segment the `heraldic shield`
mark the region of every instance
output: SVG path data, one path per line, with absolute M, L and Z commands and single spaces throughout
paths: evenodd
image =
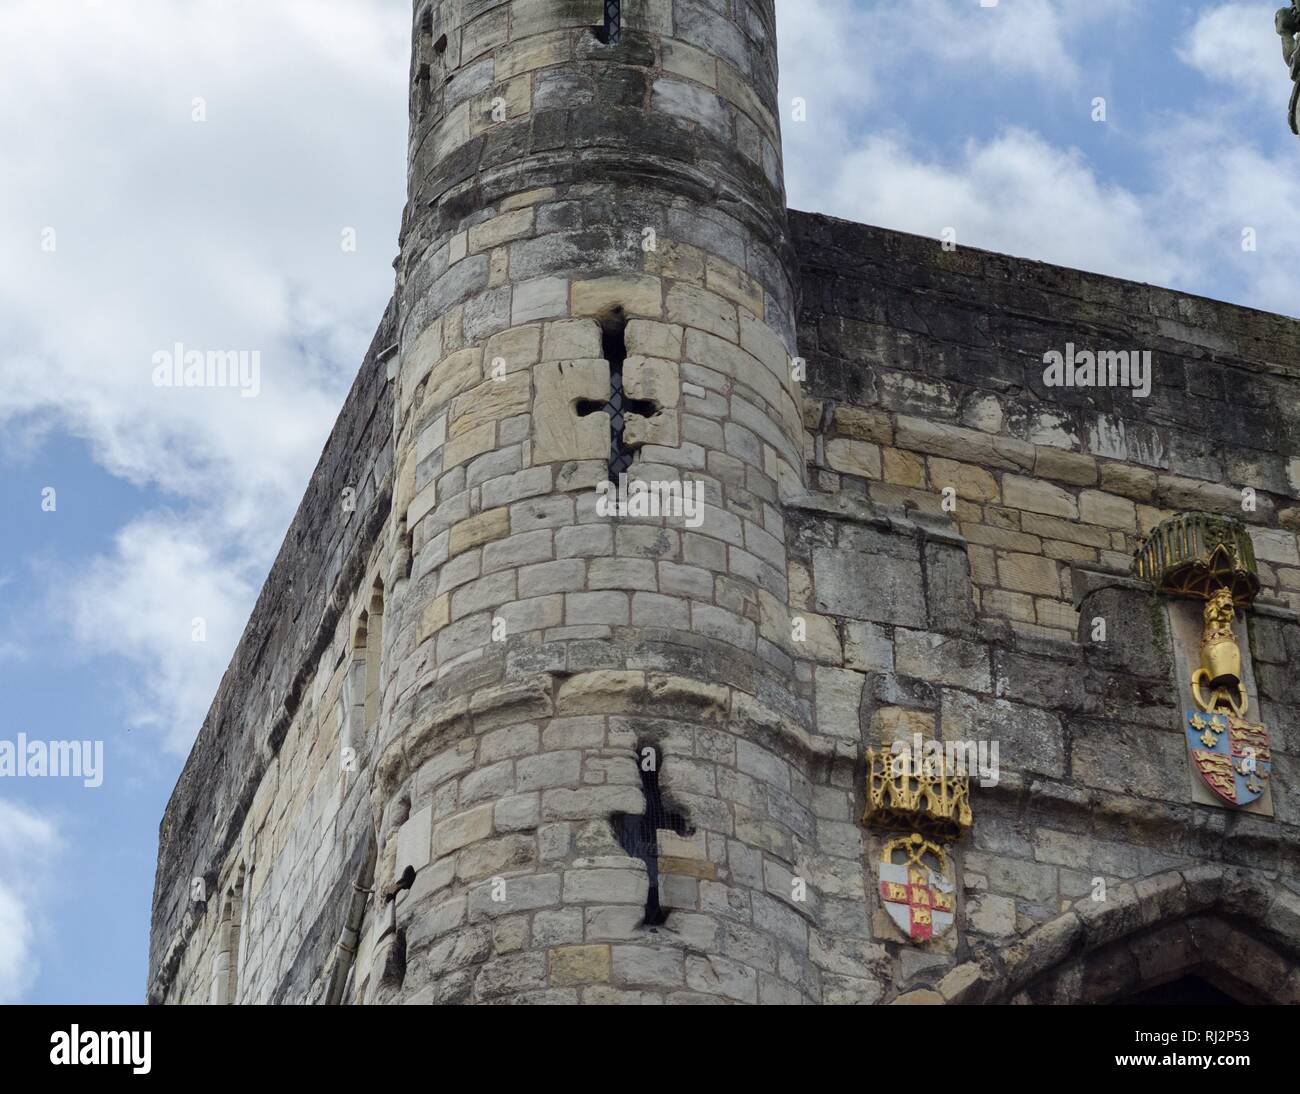
M 1186 737 L 1188 749 L 1195 766 L 1205 783 L 1216 796 L 1231 805 L 1242 806 L 1255 802 L 1263 795 L 1271 772 L 1271 758 L 1267 728 L 1261 724 L 1250 722 L 1231 713 L 1188 711 L 1186 715 Z
M 883 905 L 893 921 L 912 941 L 921 942 L 940 937 L 952 926 L 955 918 L 955 887 L 947 859 L 941 847 L 917 834 L 892 840 L 885 845 L 878 868 L 880 889 Z

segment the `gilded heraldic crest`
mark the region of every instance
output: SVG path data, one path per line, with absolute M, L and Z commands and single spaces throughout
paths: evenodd
M 1211 791 L 1229 805 L 1238 806 L 1249 805 L 1262 797 L 1272 769 L 1267 728 L 1261 724 L 1249 722 L 1232 714 L 1191 711 L 1187 713 L 1187 745 L 1197 771 Z
M 889 841 L 883 849 L 878 869 L 879 883 L 883 906 L 895 924 L 914 942 L 923 942 L 942 936 L 955 921 L 955 886 L 948 861 L 941 847 L 916 833 Z
M 1206 785 L 1218 798 L 1232 806 L 1246 806 L 1262 798 L 1272 769 L 1267 727 L 1246 719 L 1250 703 L 1242 679 L 1240 649 L 1233 629 L 1235 610 L 1232 595 L 1226 588 L 1218 590 L 1205 605 L 1200 665 L 1191 676 L 1191 692 L 1198 709 L 1186 712 L 1186 743 L 1194 765 Z

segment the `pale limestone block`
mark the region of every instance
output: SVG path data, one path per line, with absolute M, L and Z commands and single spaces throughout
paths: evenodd
M 998 568 L 1000 583 L 1005 589 L 1047 596 L 1058 596 L 1060 592 L 1059 564 L 1053 560 L 1039 556 L 1011 553 L 999 553 Z
M 509 7 L 503 6 L 486 13 L 466 24 L 461 34 L 461 48 L 459 63 L 463 65 L 504 44 L 509 39 L 508 26 Z
M 460 554 L 484 543 L 503 538 L 509 534 L 509 510 L 503 507 L 480 513 L 451 527 L 450 550 L 452 555 Z
M 454 265 L 468 256 L 468 232 L 460 232 L 452 236 L 448 246 L 448 266 Z
M 490 255 L 489 278 L 488 285 L 492 288 L 498 288 L 505 285 L 509 279 L 509 248 L 503 245 L 491 250 Z
M 501 79 L 510 79 L 543 67 L 548 67 L 569 59 L 573 48 L 573 36 L 565 31 L 522 37 L 516 29 L 516 41 L 498 51 L 496 55 L 496 78 Z
M 398 876 L 409 866 L 418 871 L 430 862 L 430 841 L 432 826 L 432 814 L 431 807 L 426 806 L 411 816 L 398 831 L 395 867 Z
M 691 79 L 710 87 L 717 87 L 717 59 L 702 50 L 678 41 L 668 40 L 663 43 L 663 66 L 668 72 Z
M 1080 518 L 1085 522 L 1111 528 L 1133 531 L 1136 527 L 1136 506 L 1132 500 L 1094 490 L 1083 490 L 1079 497 Z
M 676 240 L 658 240 L 656 247 L 645 254 L 644 272 L 656 274 L 667 280 L 703 285 L 705 277 L 705 253 L 696 247 Z
M 577 282 L 572 285 L 572 311 L 574 315 L 588 315 L 602 317 L 613 314 L 620 308 L 623 315 L 647 317 L 657 319 L 663 318 L 662 283 L 654 276 L 629 276 L 613 276 Z
M 787 348 L 775 331 L 758 317 L 742 309 L 739 314 L 742 347 L 763 363 L 774 375 L 783 380 L 788 380 L 791 375 L 791 362 Z
M 1046 482 L 1013 474 L 1003 476 L 1003 495 L 1005 504 L 1009 507 L 1069 519 L 1077 519 L 1079 514 L 1076 498 L 1065 490 Z
M 675 361 L 637 356 L 627 358 L 624 367 L 624 388 L 629 395 L 636 399 L 653 401 L 663 408 L 674 408 L 678 405 L 680 392 L 679 366 Z
M 489 802 L 460 813 L 438 823 L 433 830 L 433 853 L 440 857 L 489 836 L 492 831 L 494 803 Z
M 710 291 L 717 293 L 743 306 L 755 315 L 764 315 L 764 293 L 759 283 L 742 270 L 731 263 L 714 255 L 708 255 L 706 259 L 706 284 Z
M 924 489 L 927 483 L 925 458 L 919 455 L 886 446 L 882 451 L 882 473 L 885 482 L 901 486 L 918 489 Z
M 543 363 L 534 370 L 533 435 L 532 459 L 535 465 L 561 461 L 601 458 L 608 453 L 610 442 L 609 417 L 601 412 L 579 418 L 576 407 L 580 400 L 603 402 L 609 398 L 610 386 L 609 363 L 603 360 L 586 359 Z
M 485 344 L 483 359 L 483 375 L 486 380 L 501 374 L 510 374 L 532 366 L 540 359 L 540 348 L 542 329 L 540 323 L 517 327 L 513 327 L 491 337 Z
M 893 444 L 893 429 L 890 417 L 887 413 L 876 409 L 867 409 L 843 405 L 836 405 L 833 414 L 833 428 L 835 435 L 886 445 Z
M 450 417 L 449 436 L 454 439 L 481 426 L 530 411 L 531 389 L 529 374 L 522 372 L 499 379 L 490 379 L 453 399 Z
M 450 594 L 444 594 L 426 605 L 421 615 L 418 633 L 418 641 L 422 643 L 436 634 L 450 623 Z
M 924 741 L 936 738 L 935 713 L 898 707 L 885 707 L 874 711 L 871 722 L 871 741 L 878 745 L 891 745 L 897 742 L 905 742 L 910 750 L 914 742 L 914 736 L 919 734 Z
M 818 665 L 816 672 L 816 692 L 817 724 L 820 732 L 829 736 L 855 741 L 859 739 L 859 710 L 865 678 L 861 673 Z
M 602 354 L 602 333 L 599 325 L 595 320 L 578 318 L 559 321 L 546 324 L 543 336 L 541 358 L 548 361 L 557 361 L 601 358 Z
M 515 284 L 513 291 L 511 319 L 513 325 L 518 326 L 539 320 L 567 315 L 569 306 L 569 283 L 565 278 L 545 277 Z
M 1092 456 L 1068 451 L 1052 447 L 1040 447 L 1036 450 L 1034 472 L 1037 477 L 1084 486 L 1095 486 L 1098 481 L 1098 469 L 1097 462 Z
M 437 495 L 436 482 L 431 482 L 412 499 L 406 511 L 406 516 L 408 527 L 413 529 L 418 522 L 435 508 L 437 501 Z
M 444 472 L 495 448 L 496 422 L 488 421 L 465 431 L 449 440 L 444 448 L 444 457 L 443 466 Z
M 423 399 L 423 406 L 435 409 L 448 403 L 457 395 L 471 388 L 482 381 L 482 347 L 469 347 L 446 356 L 429 371 Z
M 664 358 L 672 360 L 679 360 L 682 352 L 683 330 L 679 325 L 648 320 L 634 319 L 629 322 L 625 331 L 625 343 L 629 356 L 638 356 Z
M 476 136 L 502 122 L 525 116 L 530 112 L 532 99 L 531 80 L 526 75 L 509 80 L 503 87 L 499 84 L 490 91 L 478 97 L 470 104 L 469 121 L 469 136 Z M 497 112 L 498 102 L 503 108 L 503 116 Z
M 880 479 L 882 470 L 881 450 L 877 445 L 867 442 L 841 438 L 830 441 L 826 446 L 827 463 L 831 468 L 842 473 L 873 479 Z
M 471 228 L 468 233 L 469 250 L 474 253 L 498 247 L 503 244 L 530 235 L 533 229 L 535 212 L 530 206 L 499 215 Z
M 716 294 L 695 286 L 678 282 L 672 285 L 667 294 L 666 316 L 670 323 L 700 329 L 729 340 L 734 343 L 738 341 L 738 309 L 734 303 Z
M 979 502 L 995 502 L 999 500 L 999 486 L 994 476 L 980 467 L 943 458 L 931 457 L 929 461 L 929 478 L 932 488 L 939 491 L 951 487 L 961 499 Z
M 1124 496 L 1139 502 L 1151 501 L 1154 497 L 1157 481 L 1156 471 L 1115 462 L 1103 462 L 1100 467 L 1100 487 L 1110 493 Z
M 1251 528 L 1250 532 L 1257 558 L 1263 561 L 1293 566 L 1300 565 L 1300 554 L 1297 550 L 1297 540 L 1295 535 L 1287 531 L 1256 528 Z
M 549 951 L 550 957 L 551 983 L 555 985 L 566 985 L 609 981 L 611 971 L 610 946 L 603 944 L 563 946 Z

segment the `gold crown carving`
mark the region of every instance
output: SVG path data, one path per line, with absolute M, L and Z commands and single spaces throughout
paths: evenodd
M 1229 589 L 1236 606 L 1247 607 L 1259 592 L 1260 584 L 1252 541 L 1244 523 L 1233 518 L 1198 512 L 1189 512 L 1171 518 L 1156 526 L 1140 543 L 1135 553 L 1133 573 L 1167 594 L 1189 596 L 1210 600 L 1219 589 Z
M 917 756 L 905 749 L 895 756 L 891 746 L 885 746 L 879 751 L 867 749 L 867 801 L 863 824 L 892 829 L 905 829 L 947 840 L 956 840 L 973 824 L 969 802 L 969 776 L 948 773 L 941 743 L 934 753 Z

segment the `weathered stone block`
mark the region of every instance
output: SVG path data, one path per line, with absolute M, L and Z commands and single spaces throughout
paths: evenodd
M 1071 493 L 1050 483 L 1017 475 L 1006 475 L 1003 479 L 1003 499 L 1008 507 L 1069 519 L 1077 519 L 1079 515 L 1077 501 Z
M 869 558 L 856 552 L 819 547 L 813 553 L 813 568 L 815 587 L 814 603 L 816 610 L 868 621 L 918 627 L 924 625 L 925 613 L 921 568 L 918 561 L 888 557 Z
M 609 398 L 609 364 L 603 360 L 576 360 L 560 362 L 545 362 L 534 368 L 533 433 L 533 461 L 538 463 L 599 458 L 609 449 L 609 418 L 601 412 L 580 417 L 577 408 L 579 401 L 588 400 L 601 404 Z
M 487 838 L 492 833 L 492 821 L 493 807 L 489 802 L 458 814 L 436 825 L 433 830 L 433 853 L 437 856 L 446 855 L 478 840 Z
M 921 679 L 980 692 L 988 692 L 992 686 L 988 648 L 982 643 L 933 633 L 900 629 L 895 632 L 896 669 L 899 673 Z

